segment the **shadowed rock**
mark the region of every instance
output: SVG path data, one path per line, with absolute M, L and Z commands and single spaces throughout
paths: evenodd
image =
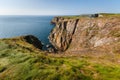
M 31 44 L 37 48 L 42 49 L 42 45 L 43 46 L 40 40 L 34 36 L 32 35 L 28 35 L 26 36 L 22 36 L 23 39 L 27 42 Z

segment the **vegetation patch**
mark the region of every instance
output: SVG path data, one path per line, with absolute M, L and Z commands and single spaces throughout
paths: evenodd
M 50 55 L 45 52 L 39 50 L 33 47 L 32 45 L 25 42 L 21 40 L 18 40 L 14 42 L 12 39 L 0 40 L 0 79 L 3 80 L 120 80 L 120 73 L 119 75 L 120 69 L 120 65 L 117 63 L 113 62 L 113 64 L 109 59 L 108 61 L 105 57 L 99 58 L 101 59 L 95 57 L 95 56 L 90 57 L 86 55 L 84 57 L 80 56 L 69 56 L 69 54 L 65 57 L 61 57 L 60 54 Z M 56 55 L 60 56 L 58 57 L 54 56 Z M 28 44 L 29 45 L 24 45 L 24 44 Z M 113 65 L 108 65 L 108 64 L 112 64 Z M 32 50 L 29 50 L 30 48 Z M 29 49 L 27 49 L 28 47 Z M 118 53 L 117 55 L 119 55 Z M 118 57 L 117 59 L 119 59 Z M 13 46 L 10 46 L 11 45 Z

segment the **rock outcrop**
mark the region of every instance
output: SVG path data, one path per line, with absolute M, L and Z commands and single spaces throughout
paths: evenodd
M 33 45 L 35 47 L 39 49 L 42 49 L 42 45 L 43 46 L 40 40 L 36 37 L 32 35 L 28 35 L 26 36 L 21 36 L 20 38 L 28 43 Z
M 55 17 L 52 21 L 53 24 L 55 24 L 55 26 L 53 30 L 52 30 L 50 34 L 49 39 L 52 44 L 57 50 L 64 51 L 74 51 L 84 49 L 97 49 L 95 48 L 101 49 L 105 49 L 103 50 L 117 48 L 118 50 L 116 51 L 119 51 L 120 45 L 119 47 L 120 41 L 120 17 L 116 17 L 112 16 L 114 17 L 108 17 L 92 18 L 88 17 L 72 18 L 59 17 Z
M 54 46 L 55 48 L 61 51 L 62 51 L 66 50 L 69 46 L 70 42 L 71 44 L 73 34 L 74 34 L 79 20 L 77 19 L 68 19 L 70 20 L 66 19 L 57 17 L 53 19 L 52 22 L 52 23 L 56 24 L 56 26 L 52 31 L 49 37 L 50 41 Z

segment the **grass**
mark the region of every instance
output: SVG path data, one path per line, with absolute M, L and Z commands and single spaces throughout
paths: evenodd
M 103 79 L 108 80 L 115 80 L 113 79 L 118 80 L 120 79 L 119 71 L 120 73 L 120 67 L 118 66 L 116 66 L 116 68 L 112 66 L 111 67 L 109 66 L 97 65 L 95 66 L 96 70 L 100 73 L 99 74 Z M 116 75 L 117 74 L 119 75 Z
M 120 29 L 114 29 L 116 30 L 112 30 L 110 33 L 112 36 L 116 37 L 120 37 Z
M 120 13 L 115 13 L 117 14 L 113 13 L 99 13 L 102 15 L 106 17 L 113 17 L 117 16 L 115 17 L 119 16 L 120 18 Z
M 0 80 L 119 80 L 120 78 L 120 73 L 119 75 L 120 70 L 120 66 L 119 64 L 115 62 L 111 62 L 111 60 L 108 60 L 105 56 L 101 58 L 97 58 L 94 56 L 90 57 L 92 56 L 69 56 L 69 53 L 68 56 L 60 56 L 59 54 L 53 55 L 46 54 L 46 52 L 43 52 L 35 48 L 30 44 L 26 43 L 26 42 L 19 39 L 15 41 L 12 39 L 6 39 L 4 40 L 0 40 Z M 27 45 L 24 45 L 25 44 Z
M 61 18 L 70 19 L 77 19 L 87 17 L 89 17 L 90 14 L 86 15 L 88 14 L 84 15 L 79 15 L 75 16 L 77 15 L 69 16 L 62 16 L 63 17 Z M 95 13 L 97 14 L 104 15 L 102 16 L 106 18 L 107 17 L 120 17 L 120 13 L 115 13 L 117 14 L 111 13 Z M 62 17 L 60 16 L 58 16 L 58 17 Z

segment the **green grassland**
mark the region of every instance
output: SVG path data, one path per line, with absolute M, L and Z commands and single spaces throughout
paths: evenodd
M 15 39 L 1 39 L 0 42 L 0 80 L 120 80 L 120 65 L 119 61 L 120 55 L 116 53 L 117 54 L 111 55 L 107 54 L 98 56 L 96 58 L 95 54 L 89 53 L 85 55 L 77 55 L 77 56 L 69 54 L 49 54 L 46 52 L 44 52 L 34 47 L 33 45 L 26 42 L 25 41 L 18 38 L 13 38 Z
M 87 14 L 85 15 L 76 15 L 66 16 L 62 16 L 62 18 L 67 19 L 75 19 L 83 18 L 87 17 L 85 18 L 91 17 L 89 16 L 93 14 Z M 114 14 L 116 13 L 95 13 L 101 15 L 103 16 L 101 17 L 120 17 L 120 14 L 118 13 Z M 59 15 L 59 17 L 60 17 L 60 16 Z
M 116 16 L 120 17 L 120 13 L 115 13 L 117 14 L 113 13 L 98 13 L 101 15 L 109 17 L 116 17 L 114 16 L 118 17 Z

